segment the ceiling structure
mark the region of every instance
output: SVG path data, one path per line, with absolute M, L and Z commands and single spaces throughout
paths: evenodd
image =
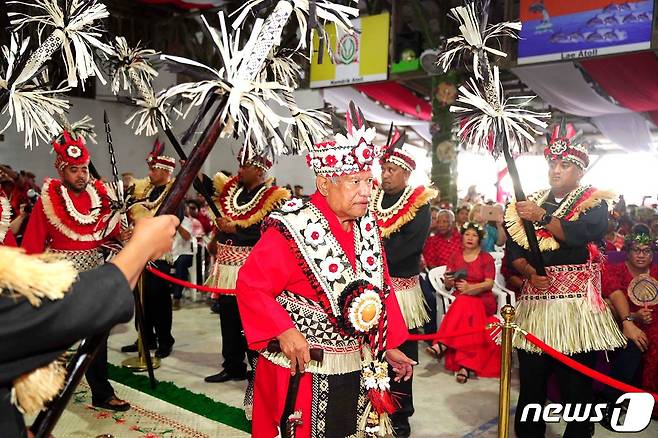
M 207 64 L 214 64 L 216 55 L 212 47 L 203 36 L 200 24 L 200 15 L 204 15 L 212 22 L 217 11 L 224 10 L 230 13 L 244 4 L 244 0 L 103 0 L 111 14 L 108 25 L 111 34 L 124 35 L 133 43 L 140 41 L 145 45 L 167 53 L 201 60 Z M 455 31 L 454 24 L 446 15 L 450 7 L 462 3 L 458 0 L 406 0 L 402 1 L 382 0 L 363 0 L 358 3 L 363 14 L 375 14 L 387 9 L 393 9 L 395 18 L 392 47 L 400 34 L 421 34 L 421 50 L 435 48 L 442 34 L 452 35 Z M 565 114 L 549 105 L 539 97 L 533 103 L 534 108 L 544 111 L 550 111 L 555 119 L 565 117 L 585 133 L 587 139 L 593 148 L 604 152 L 619 149 L 603 136 L 589 118 Z M 390 79 L 399 82 L 429 102 L 432 88 L 432 77 L 422 70 L 408 74 L 392 75 Z M 526 95 L 532 90 L 509 70 L 503 70 L 500 75 L 508 95 Z M 506 6 L 509 14 L 518 16 L 518 0 L 493 2 L 492 20 L 503 20 Z M 658 150 L 658 128 L 652 124 L 651 132 L 654 142 L 654 151 Z M 6 7 L 3 2 L 0 13 L 3 17 Z M 382 126 L 379 131 L 386 132 L 388 128 Z M 507 64 L 500 66 L 509 69 L 512 65 Z

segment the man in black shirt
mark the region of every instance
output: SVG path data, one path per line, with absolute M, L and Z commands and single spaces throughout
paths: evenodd
M 266 174 L 273 164 L 267 158 L 252 154 L 248 147 L 237 154 L 240 167 L 237 176 L 230 178 L 219 171 L 212 180 L 204 175 L 203 180 L 208 192 L 213 193 L 215 202 L 222 215 L 217 221 L 218 232 L 215 237 L 217 244 L 217 252 L 215 265 L 207 284 L 213 287 L 225 289 L 235 289 L 238 271 L 259 239 L 262 222 L 270 212 L 277 208 L 286 200 L 290 198 L 290 191 L 273 185 L 272 179 L 266 180 Z M 225 382 L 231 380 L 243 380 L 247 378 L 245 357 L 248 353 L 235 295 L 221 294 L 218 299 L 222 343 L 223 369 L 220 373 L 205 377 L 205 382 Z
M 436 190 L 421 186 L 414 188 L 408 185 L 409 176 L 416 166 L 413 156 L 404 148 L 404 136 L 396 130 L 381 160 L 382 172 L 382 186 L 374 193 L 370 207 L 375 211 L 383 239 L 388 269 L 395 291 L 396 296 L 408 329 L 414 333 L 427 322 L 429 318 L 419 280 L 420 260 L 425 242 L 428 236 L 431 222 L 431 212 L 429 203 L 437 194 Z M 397 382 L 391 379 L 391 393 L 398 395 L 400 407 L 391 417 L 396 437 L 409 437 L 411 432 L 409 418 L 414 412 L 412 393 L 412 380 Z M 418 358 L 417 341 L 408 341 L 398 348 L 408 357 L 417 362 Z
M 164 358 L 170 355 L 175 341 L 172 335 L 172 320 L 171 283 L 145 270 L 143 274 L 143 285 L 144 331 L 142 335 L 144 344 L 150 349 L 156 349 L 155 356 L 159 358 Z M 154 215 L 173 184 L 172 174 L 176 165 L 175 158 L 164 155 L 164 144 L 158 141 L 146 160 L 149 169 L 148 178 L 138 180 L 134 180 L 134 198 L 139 202 L 130 209 L 130 217 L 133 221 L 143 217 L 150 217 Z M 154 262 L 156 269 L 167 274 L 171 272 L 173 264 L 173 258 L 171 253 L 167 253 Z M 121 352 L 136 352 L 138 348 L 136 343 L 122 347 Z M 177 211 L 178 219 L 182 220 L 184 209 L 182 204 Z
M 109 263 L 95 269 L 78 274 L 70 262 L 45 259 L 41 256 L 28 256 L 15 249 L 0 246 L 0 282 L 7 288 L 0 291 L 0 409 L 0 433 L 3 438 L 25 438 L 27 433 L 19 407 L 28 414 L 42 409 L 44 404 L 58 394 L 64 381 L 64 371 L 57 361 L 73 343 L 88 336 L 108 332 L 114 325 L 130 320 L 133 310 L 133 297 L 131 292 L 146 263 L 170 249 L 178 220 L 172 216 L 162 216 L 157 218 L 143 220 L 137 223 L 132 237 L 121 252 Z M 12 390 L 17 399 L 12 402 Z
M 597 245 L 602 239 L 607 229 L 608 203 L 612 197 L 611 193 L 580 185 L 580 181 L 589 163 L 587 151 L 580 143 L 580 136 L 571 125 L 563 122 L 554 128 L 544 154 L 549 164 L 549 180 L 551 189 L 530 194 L 527 201 L 510 203 L 505 214 L 506 229 L 511 238 L 507 244 L 507 255 L 512 265 L 526 280 L 518 301 L 516 324 L 535 335 L 554 348 L 589 367 L 594 367 L 596 351 L 624 347 L 625 340 L 601 296 L 600 262 Z M 520 421 L 525 407 L 532 403 L 544 404 L 546 400 L 548 376 L 554 371 L 557 375 L 563 403 L 587 403 L 592 401 L 592 383 L 589 378 L 561 364 L 532 345 L 522 336 L 516 336 L 514 342 L 519 358 L 520 390 L 515 422 L 516 435 L 520 438 L 539 438 L 545 435 L 546 423 L 541 419 L 534 423 L 530 415 L 525 422 Z M 541 276 L 537 274 L 521 219 L 533 222 L 547 275 Z M 567 425 L 564 437 L 582 438 L 591 436 L 590 422 L 572 422 Z

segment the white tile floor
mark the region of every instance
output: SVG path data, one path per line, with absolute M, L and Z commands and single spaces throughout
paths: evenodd
M 420 364 L 415 370 L 414 395 L 416 412 L 412 419 L 412 437 L 419 438 L 497 437 L 498 379 L 470 379 L 466 385 L 457 384 L 452 376 L 428 356 L 420 352 Z M 174 313 L 173 336 L 177 339 L 172 355 L 162 361 L 162 366 L 155 373 L 159 380 L 171 381 L 194 392 L 203 393 L 216 400 L 235 406 L 241 406 L 246 382 L 231 382 L 220 384 L 209 384 L 202 381 L 205 376 L 220 371 L 220 346 L 219 323 L 217 315 L 211 313 L 208 307 L 199 303 L 190 303 Z M 118 351 L 121 346 L 134 341 L 135 335 L 132 323 L 115 328 L 109 342 L 109 360 L 116 365 L 129 356 Z M 645 438 L 658 437 L 658 423 L 653 421 L 646 430 L 640 433 L 624 435 Z M 546 438 L 559 437 L 564 425 L 551 425 Z M 620 436 L 597 426 L 596 437 L 601 438 Z M 514 377 L 512 385 L 512 407 L 514 407 L 518 393 L 518 381 Z

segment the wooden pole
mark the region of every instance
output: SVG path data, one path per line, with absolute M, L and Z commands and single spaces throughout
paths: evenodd
M 523 219 L 523 225 L 528 241 L 529 249 L 533 259 L 528 261 L 532 264 L 538 275 L 545 276 L 546 274 L 544 262 L 541 253 L 533 224 L 529 221 Z M 504 156 L 513 184 L 516 201 L 524 201 L 527 199 L 522 187 L 515 161 L 511 155 L 507 138 L 503 133 L 502 138 L 502 147 Z

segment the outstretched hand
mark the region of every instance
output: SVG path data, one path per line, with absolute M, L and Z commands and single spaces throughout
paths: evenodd
M 413 376 L 413 366 L 417 365 L 417 363 L 408 357 L 401 351 L 398 349 L 391 349 L 386 351 L 386 360 L 391 366 L 396 375 L 394 379 L 396 382 L 407 381 Z

